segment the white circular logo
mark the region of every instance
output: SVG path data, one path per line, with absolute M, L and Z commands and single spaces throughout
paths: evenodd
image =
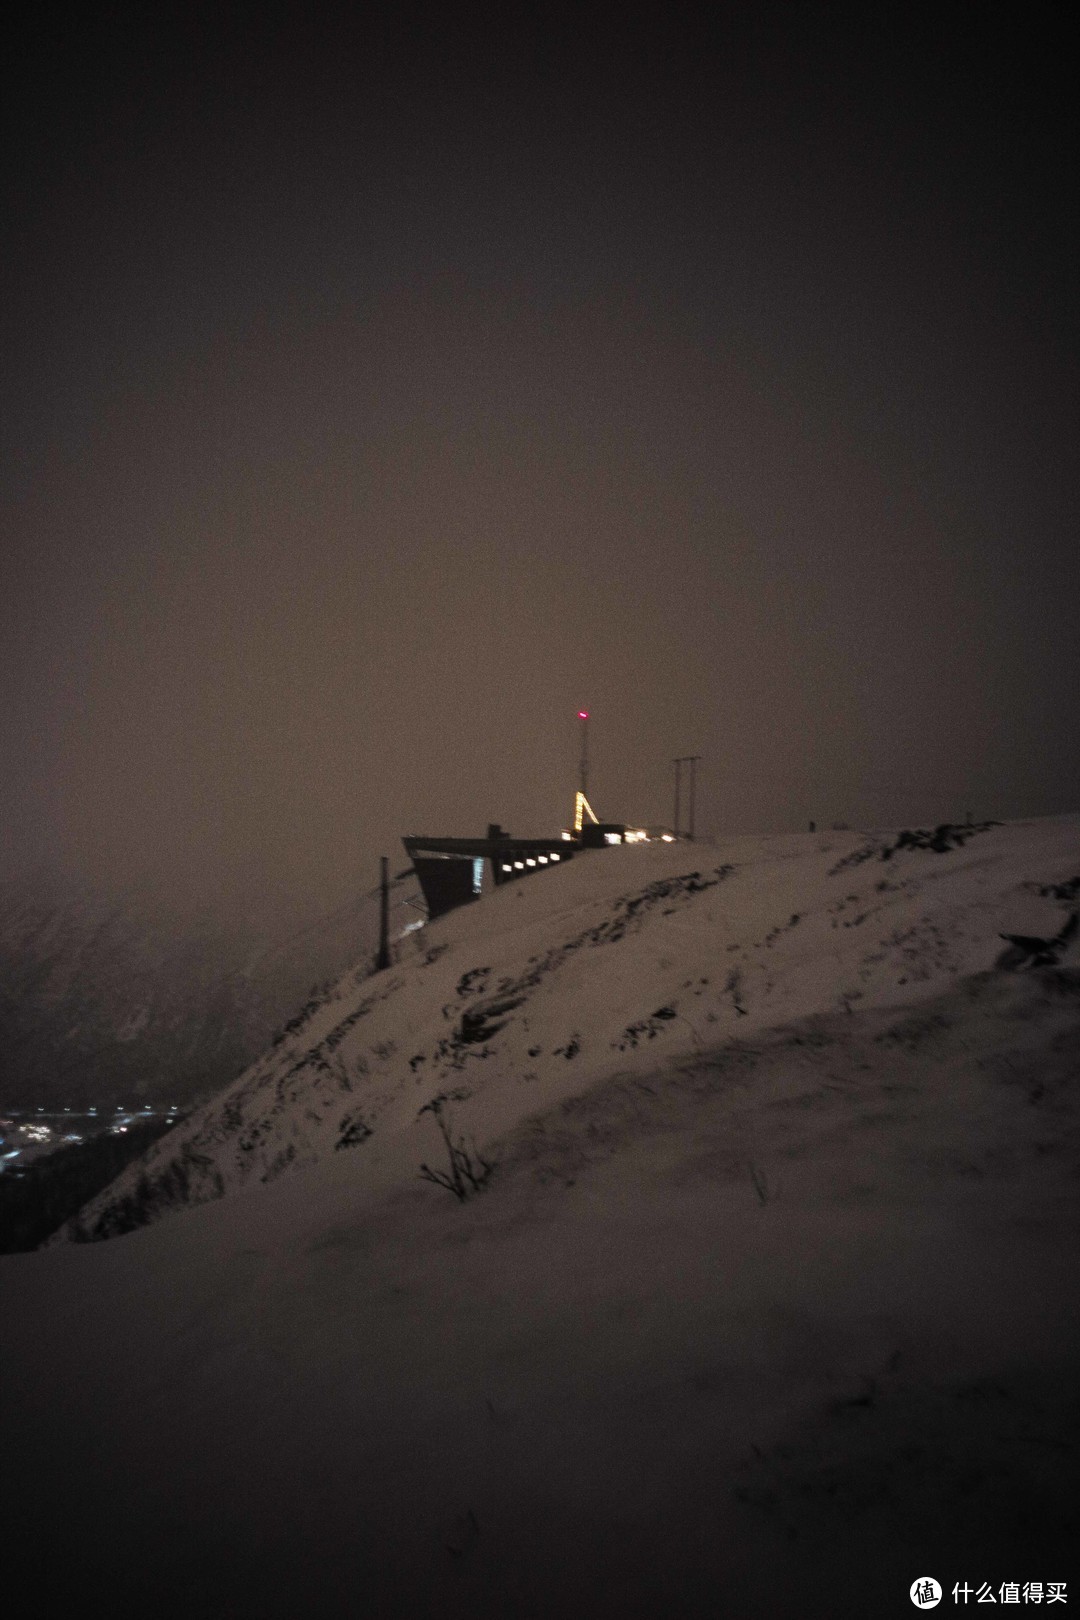
M 936 1580 L 930 1577 L 922 1577 L 913 1582 L 910 1588 L 910 1595 L 912 1603 L 919 1608 L 926 1609 L 935 1607 L 940 1601 L 942 1597 L 942 1588 Z

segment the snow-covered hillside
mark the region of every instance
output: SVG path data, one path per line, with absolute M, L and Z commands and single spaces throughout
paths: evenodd
M 439 1100 L 454 1129 L 488 1142 L 617 1072 L 630 1077 L 813 1014 L 918 1004 L 964 977 L 991 969 L 1004 950 L 1002 932 L 1053 939 L 1080 903 L 1069 883 L 1080 870 L 1080 839 L 1075 821 L 951 830 L 931 849 L 918 840 L 839 834 L 737 841 L 722 847 L 653 844 L 617 848 L 502 889 L 475 906 L 442 919 L 419 936 L 419 953 L 372 980 L 363 965 L 292 1019 L 282 1038 L 230 1087 L 160 1144 L 82 1214 L 74 1235 L 100 1237 L 128 1230 L 174 1207 L 270 1180 L 348 1149 L 361 1185 L 387 1185 L 438 1153 L 439 1135 L 428 1105 Z
M 18 1486 L 4 1523 L 7 1572 L 26 1564 L 58 1613 L 97 1593 L 113 1617 L 212 1614 L 243 1620 L 314 1617 L 768 1617 L 908 1615 L 917 1577 L 963 1586 L 1066 1582 L 1078 1530 L 1080 1432 L 1080 949 L 1072 922 L 1080 891 L 1080 817 L 958 831 L 935 841 L 835 834 L 605 851 L 498 893 L 423 930 L 417 954 L 372 980 L 350 974 L 250 1070 L 82 1215 L 86 1235 L 151 1222 L 113 1242 L 69 1243 L 2 1260 L 5 1472 Z M 494 1168 L 482 1191 L 460 1202 L 418 1173 L 450 1164 L 437 1122 L 449 1117 L 453 1138 Z
M 118 895 L 37 876 L 0 886 L 0 1045 L 5 1055 L 0 1081 L 0 1108 L 129 1107 L 153 1102 L 186 1106 L 226 1085 L 258 1054 L 314 985 L 335 977 L 377 942 L 377 902 L 370 896 L 356 896 L 324 915 L 253 874 L 208 904 L 185 903 L 144 886 Z

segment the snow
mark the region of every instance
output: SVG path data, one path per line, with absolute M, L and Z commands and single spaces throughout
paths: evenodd
M 50 1577 L 74 1593 L 105 1581 L 118 1613 L 272 1615 L 879 1615 L 908 1612 L 911 1581 L 1059 1580 L 1076 1533 L 1079 952 L 1074 938 L 1055 967 L 1004 967 L 1002 932 L 1054 937 L 1078 902 L 1080 817 L 985 828 L 944 852 L 895 848 L 895 835 L 826 834 L 606 851 L 508 887 L 420 932 L 413 954 L 373 980 L 348 974 L 304 1023 L 97 1200 L 82 1224 L 105 1220 L 187 1148 L 191 1209 L 144 1199 L 151 1224 L 118 1239 L 3 1259 L 6 1468 L 21 1484 L 9 1547 L 61 1546 Z M 417 1174 L 444 1153 L 427 1101 L 456 1089 L 452 1127 L 496 1165 L 489 1187 L 461 1205 Z M 344 1120 L 361 1117 L 372 1134 L 339 1151 Z
M 0 1047 L 6 1052 L 0 1094 L 4 1109 L 109 1106 L 145 1101 L 193 1103 L 215 1093 L 257 1055 L 313 984 L 334 977 L 376 943 L 378 924 L 378 895 L 354 895 L 346 906 L 312 921 L 316 899 L 290 897 L 281 884 L 248 873 L 219 888 L 213 908 L 199 902 L 194 891 L 181 898 L 153 885 L 120 885 L 113 891 L 96 890 L 37 872 L 16 883 L 0 883 Z M 411 880 L 391 886 L 391 924 L 401 927 L 417 884 Z

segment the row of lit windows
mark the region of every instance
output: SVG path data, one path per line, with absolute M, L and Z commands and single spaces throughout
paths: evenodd
M 501 870 L 505 873 L 546 864 L 550 861 L 557 862 L 561 860 L 560 854 L 553 852 L 516 861 L 501 863 Z
M 633 843 L 650 841 L 648 831 L 640 828 L 625 828 L 622 833 L 604 832 L 605 844 Z M 501 862 L 501 870 L 505 873 L 546 864 L 550 861 L 559 861 L 561 856 L 553 851 L 546 855 L 510 862 Z M 675 842 L 674 835 L 667 832 L 659 835 L 661 842 Z M 572 841 L 572 834 L 568 831 L 563 831 L 562 839 Z

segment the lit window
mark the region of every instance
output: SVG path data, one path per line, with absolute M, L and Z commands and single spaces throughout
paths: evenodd
M 509 863 L 502 863 L 501 868 L 503 872 L 508 872 L 512 871 L 512 865 Z
M 561 834 L 562 839 L 565 841 L 571 841 L 573 836 L 571 832 L 565 829 Z
M 536 862 L 535 858 L 529 857 L 526 860 L 526 866 L 535 866 Z
M 524 870 L 524 863 L 519 860 L 514 862 L 514 868 L 520 870 Z
M 551 852 L 551 860 L 556 862 L 560 860 L 561 858 L 560 854 L 556 852 Z
M 547 864 L 548 860 L 548 855 L 541 855 L 537 858 L 540 864 Z
M 606 832 L 604 836 L 605 843 L 609 845 L 616 845 L 622 842 L 620 835 L 616 833 Z

